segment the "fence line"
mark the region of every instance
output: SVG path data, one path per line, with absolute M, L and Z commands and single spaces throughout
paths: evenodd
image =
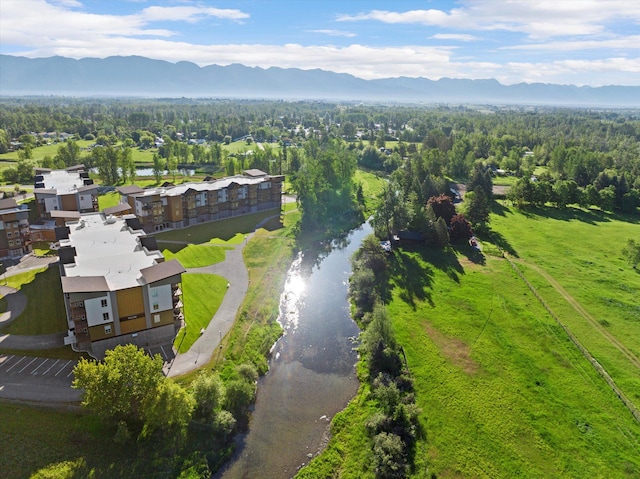
M 620 390 L 611 377 L 604 368 L 590 353 L 573 334 L 570 330 L 557 316 L 547 304 L 537 291 L 535 287 L 531 284 L 513 261 L 509 257 L 507 254 L 503 254 L 513 269 L 524 282 L 546 310 L 551 316 L 565 332 L 581 353 L 589 362 L 631 413 L 638 423 L 640 423 L 640 412 L 631 400 Z

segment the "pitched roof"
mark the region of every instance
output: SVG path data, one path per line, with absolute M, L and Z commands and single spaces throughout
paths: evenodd
M 4 199 L 0 199 L 0 210 L 13 208 L 17 208 L 18 207 L 17 203 L 14 198 L 8 198 Z
M 92 292 L 107 291 L 110 289 L 104 276 L 77 276 L 73 277 L 61 276 L 62 289 L 64 293 Z
M 52 210 L 50 213 L 51 218 L 55 218 L 76 219 L 80 219 L 81 215 L 80 212 L 76 211 L 56 210 Z
M 138 186 L 134 185 L 129 185 L 131 186 L 124 186 L 116 188 L 116 191 L 124 195 L 139 193 L 144 191 L 144 189 Z
M 106 216 L 125 212 L 131 210 L 131 206 L 125 203 L 121 203 L 119 204 L 109 208 L 104 208 L 103 212 Z
M 154 265 L 140 270 L 143 277 L 147 283 L 152 283 L 158 281 L 180 274 L 185 273 L 186 270 L 177 259 L 172 259 L 172 260 L 160 263 Z

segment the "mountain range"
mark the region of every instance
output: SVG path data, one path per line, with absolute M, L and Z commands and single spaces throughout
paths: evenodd
M 240 64 L 199 66 L 189 62 L 174 63 L 137 56 L 115 56 L 102 59 L 94 58 L 74 59 L 56 56 L 47 58 L 29 58 L 0 54 L 0 96 L 48 95 L 89 97 L 101 96 L 224 98 L 306 100 L 371 101 L 375 102 L 459 104 L 463 103 L 617 107 L 640 107 L 640 86 L 606 86 L 598 87 L 534 83 L 504 85 L 493 79 L 477 80 L 443 78 L 436 81 L 425 78 L 398 77 L 373 80 L 365 80 L 354 76 L 317 69 L 312 70 L 248 67 Z

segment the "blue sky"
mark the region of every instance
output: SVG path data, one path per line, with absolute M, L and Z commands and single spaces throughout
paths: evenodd
M 0 0 L 0 53 L 30 57 L 64 56 L 74 58 L 138 55 L 174 62 L 189 61 L 200 65 L 241 63 L 250 66 L 312 69 L 317 68 L 354 75 L 366 79 L 395 77 L 460 78 L 494 78 L 503 83 L 536 82 L 584 85 L 640 85 L 640 0 L 408 0 L 386 1 L 246 0 L 232 1 L 158 0 Z

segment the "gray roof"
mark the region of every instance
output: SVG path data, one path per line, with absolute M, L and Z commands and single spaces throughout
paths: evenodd
M 138 186 L 134 185 L 129 185 L 131 186 L 124 186 L 116 188 L 116 191 L 124 195 L 139 193 L 144 191 L 144 189 Z
M 54 210 L 50 212 L 51 219 L 52 218 L 57 218 L 76 219 L 80 219 L 81 215 L 80 212 L 76 211 L 56 210 Z
M 61 279 L 63 293 L 95 292 L 108 291 L 109 287 L 104 276 L 78 276 L 72 277 L 62 276 Z
M 124 212 L 126 211 L 130 211 L 131 209 L 130 205 L 125 203 L 121 203 L 117 205 L 109 208 L 104 208 L 103 212 L 106 216 Z
M 172 259 L 172 260 L 160 263 L 154 265 L 140 270 L 143 277 L 147 283 L 152 283 L 158 281 L 180 274 L 185 273 L 186 270 L 177 259 Z
M 7 198 L 5 199 L 0 199 L 0 210 L 13 208 L 17 208 L 18 206 L 14 198 Z

